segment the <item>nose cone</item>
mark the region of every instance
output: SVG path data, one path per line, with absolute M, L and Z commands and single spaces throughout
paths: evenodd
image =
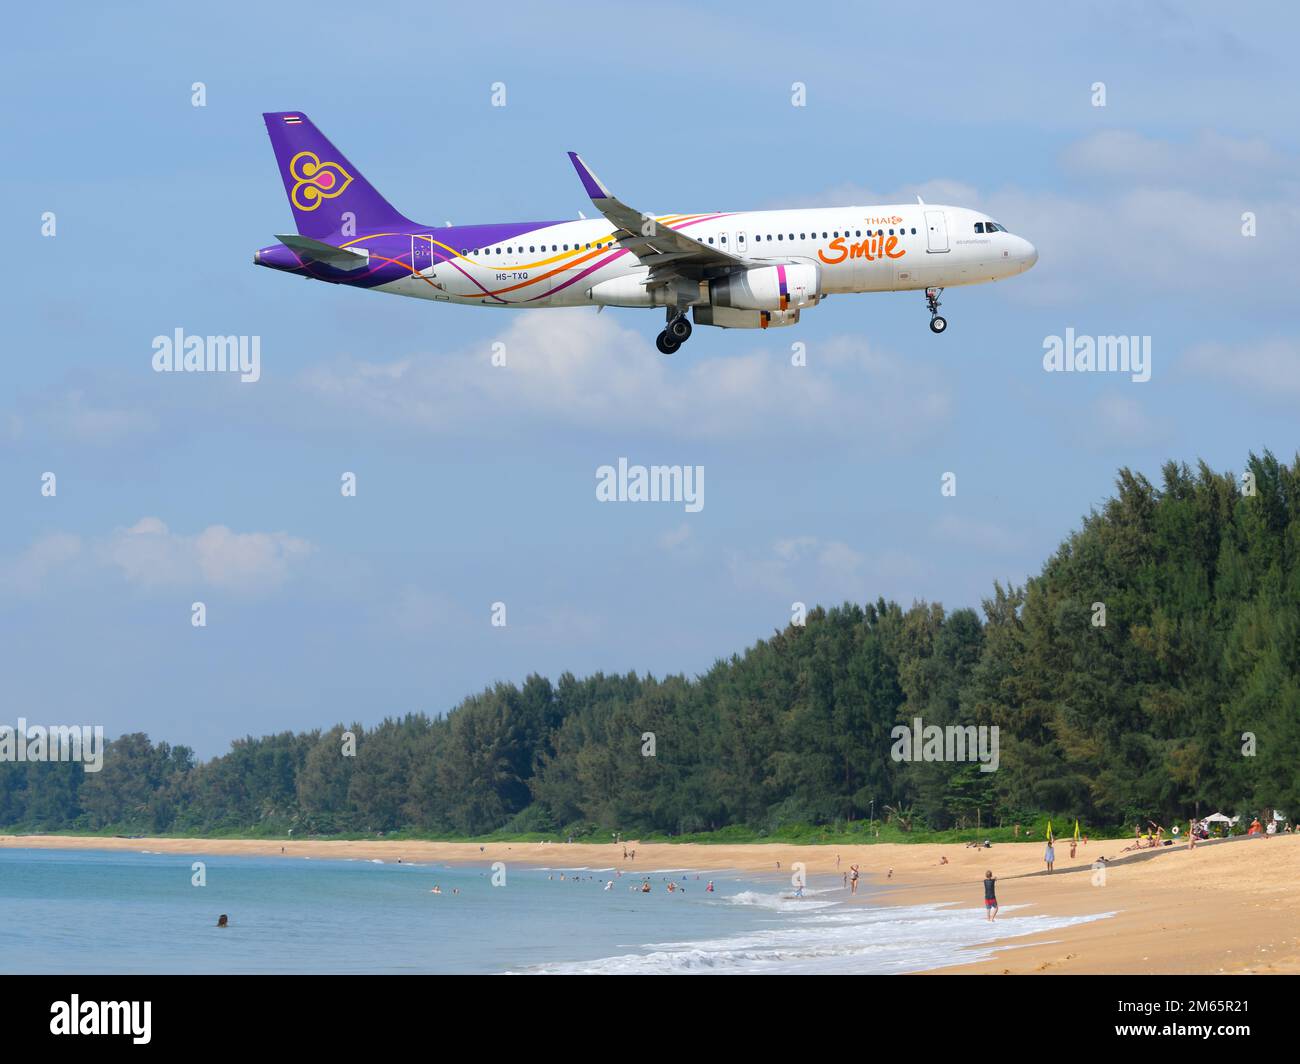
M 1026 240 L 1021 239 L 1022 248 L 1020 252 L 1019 257 L 1021 264 L 1021 272 L 1026 271 L 1036 264 L 1038 260 L 1038 252 L 1034 245 Z

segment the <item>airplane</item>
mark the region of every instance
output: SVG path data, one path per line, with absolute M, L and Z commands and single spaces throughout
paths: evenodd
M 263 114 L 298 231 L 254 253 L 254 264 L 316 280 L 454 304 L 520 308 L 597 306 L 665 308 L 667 323 L 655 342 L 660 353 L 671 355 L 692 335 L 692 324 L 728 328 L 770 328 L 796 325 L 802 312 L 834 294 L 924 290 L 933 333 L 944 333 L 948 323 L 938 312 L 944 287 L 996 281 L 1027 271 L 1039 258 L 1033 245 L 984 213 L 966 208 L 922 203 L 781 210 L 654 215 L 637 211 L 613 196 L 576 152 L 568 155 L 600 218 L 437 227 L 416 223 L 397 212 L 301 111 Z

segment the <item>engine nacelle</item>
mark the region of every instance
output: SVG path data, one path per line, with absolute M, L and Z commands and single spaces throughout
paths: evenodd
M 820 268 L 811 262 L 757 267 L 712 280 L 709 284 L 710 301 L 715 307 L 745 310 L 786 311 L 817 304 L 820 297 Z
M 695 306 L 692 310 L 695 323 L 699 325 L 708 325 L 725 328 L 771 328 L 795 325 L 799 320 L 800 310 L 773 311 L 759 310 L 743 310 L 731 308 L 711 306 Z

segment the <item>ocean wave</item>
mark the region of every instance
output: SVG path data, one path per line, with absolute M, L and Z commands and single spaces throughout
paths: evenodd
M 722 898 L 727 902 L 733 904 L 755 906 L 776 911 L 811 911 L 828 908 L 839 904 L 834 900 L 818 900 L 811 896 L 815 893 L 822 893 L 806 889 L 803 897 L 797 897 L 793 893 L 769 894 L 753 891 L 745 891 Z
M 989 923 L 981 910 L 938 905 L 880 908 L 865 906 L 837 907 L 832 911 L 819 911 L 837 903 L 794 900 L 749 891 L 749 898 L 736 904 L 757 904 L 793 917 L 787 926 L 701 941 L 647 944 L 638 952 L 592 960 L 544 964 L 527 970 L 537 974 L 888 974 L 923 970 L 988 959 L 1000 949 L 1019 946 L 1022 937 L 1113 916 L 1111 912 L 1080 916 L 1025 916 Z

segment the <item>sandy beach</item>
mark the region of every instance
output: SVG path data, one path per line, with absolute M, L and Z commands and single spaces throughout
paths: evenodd
M 459 862 L 518 862 L 565 867 L 621 868 L 625 873 L 666 868 L 786 872 L 802 861 L 809 876 L 840 875 L 856 862 L 863 871 L 865 888 L 858 898 L 865 904 L 953 904 L 971 909 L 971 919 L 984 919 L 981 881 L 987 868 L 998 877 L 999 922 L 1013 926 L 1018 916 L 1033 914 L 1072 915 L 1114 913 L 1106 919 L 1017 939 L 990 960 L 940 970 L 945 973 L 1234 974 L 1300 973 L 1300 835 L 1248 838 L 1189 849 L 1184 843 L 1160 849 L 1149 858 L 1110 866 L 1101 885 L 1088 867 L 1100 857 L 1121 862 L 1125 840 L 1091 841 L 1071 861 L 1068 840 L 1057 841 L 1055 874 L 1043 874 L 1043 842 L 1003 843 L 981 851 L 953 844 L 847 846 L 646 844 L 627 842 L 636 859 L 623 860 L 621 844 L 454 843 L 409 841 L 243 840 L 73 837 L 0 835 L 0 847 L 116 850 L 221 855 L 306 857 Z

